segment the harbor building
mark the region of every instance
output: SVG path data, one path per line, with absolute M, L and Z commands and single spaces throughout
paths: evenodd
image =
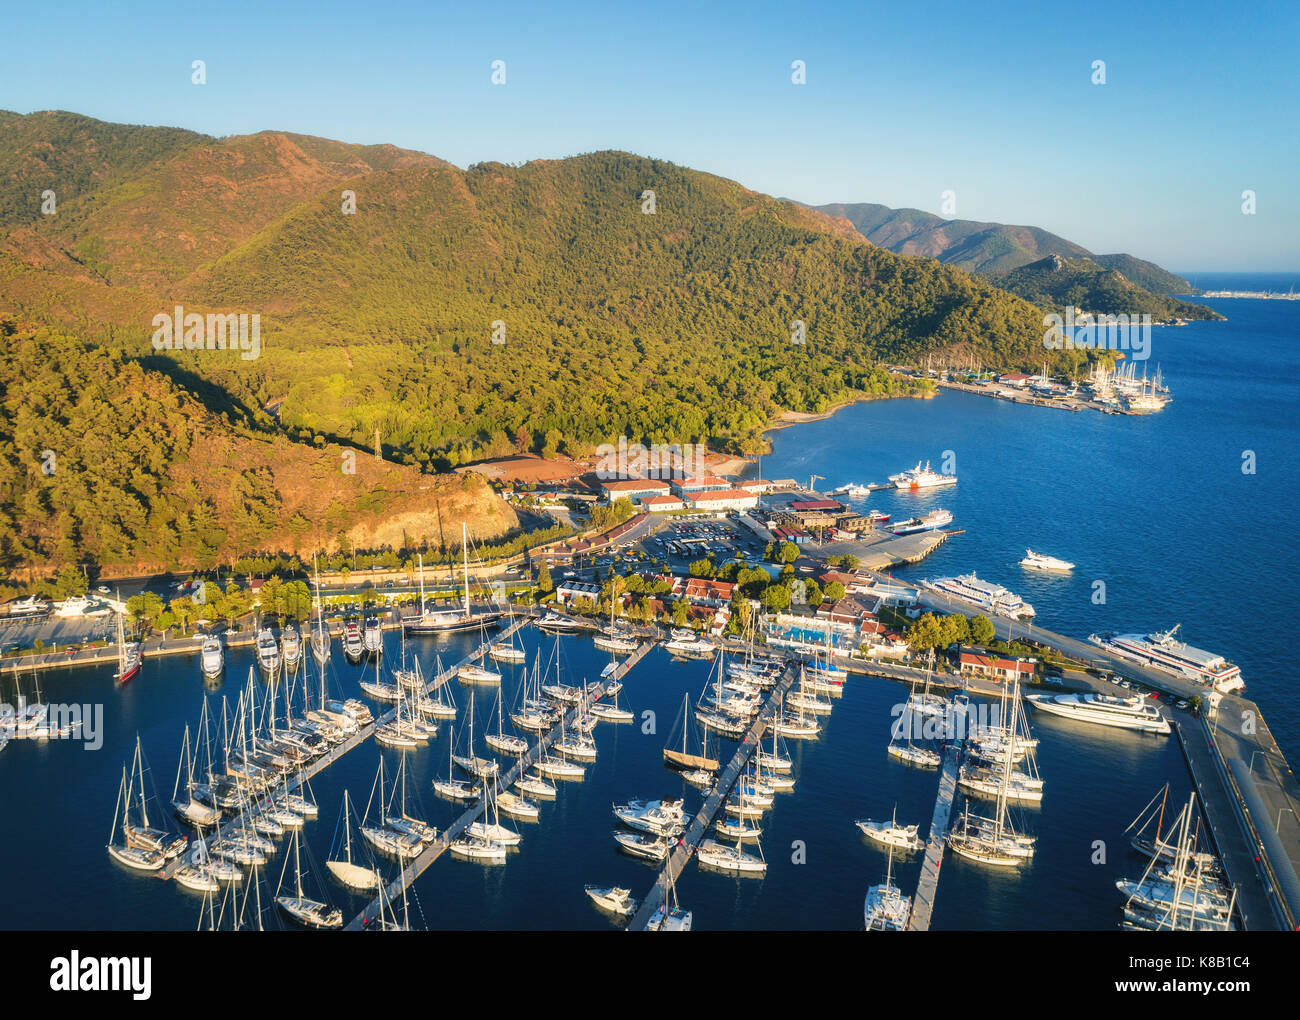
M 598 482 L 599 486 L 608 501 L 612 502 L 621 497 L 627 497 L 634 501 L 644 497 L 662 495 L 668 495 L 670 491 L 670 483 L 656 479 L 620 479 Z
M 758 495 L 741 489 L 721 489 L 686 493 L 683 497 L 684 501 L 693 509 L 709 512 L 723 512 L 731 510 L 745 510 L 757 507 Z
M 1017 678 L 1023 683 L 1028 682 L 1032 677 L 1035 671 L 1037 660 L 1032 658 L 1028 659 L 1009 659 L 963 649 L 957 654 L 957 663 L 962 676 L 973 676 L 1008 682 Z

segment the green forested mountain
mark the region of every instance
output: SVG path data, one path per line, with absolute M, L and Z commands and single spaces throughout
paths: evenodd
M 221 139 L 144 135 L 130 173 L 108 175 L 62 202 L 56 217 L 12 216 L 0 223 L 0 293 L 20 319 L 58 322 L 257 417 L 270 407 L 290 437 L 370 444 L 376 429 L 392 457 L 437 468 L 546 441 L 577 454 L 621 434 L 652 441 L 711 440 L 752 450 L 764 426 L 781 410 L 818 411 L 853 395 L 897 392 L 900 385 L 878 366 L 954 345 L 967 345 L 989 364 L 1036 364 L 1041 358 L 1041 313 L 965 273 L 870 246 L 847 226 L 813 211 L 749 191 L 734 182 L 626 153 L 605 152 L 514 167 L 485 163 L 463 171 L 429 155 L 273 133 Z M 203 352 L 158 355 L 149 348 L 152 316 L 179 303 L 190 311 L 247 311 L 261 314 L 264 353 L 255 362 Z M 1 152 L 0 175 L 39 184 L 16 154 Z M 23 127 L 29 136 L 72 115 L 33 115 Z M 356 195 L 355 215 L 341 211 L 345 190 Z M 492 344 L 494 322 L 503 324 L 505 344 Z M 654 191 L 654 212 L 644 212 L 646 191 Z M 793 342 L 801 321 L 807 343 Z
M 1053 254 L 1044 259 L 990 277 L 993 282 L 1049 310 L 1072 306 L 1091 312 L 1113 314 L 1147 313 L 1158 323 L 1178 319 L 1218 319 L 1223 317 L 1207 307 L 1183 302 L 1169 296 L 1146 291 L 1136 286 L 1117 270 L 1104 268 L 1089 258 L 1065 259 Z
M 1016 289 L 1009 272 L 1053 254 L 1068 259 L 1088 258 L 1102 268 L 1118 271 L 1140 291 L 1150 291 L 1157 295 L 1189 295 L 1199 293 L 1188 281 L 1150 262 L 1125 254 L 1096 255 L 1079 245 L 1036 227 L 962 220 L 948 220 L 917 209 L 898 209 L 867 203 L 821 205 L 816 208 L 821 212 L 848 220 L 865 238 L 894 252 L 930 257 L 991 279 L 999 278 L 1005 287 L 1010 279 L 1012 292 L 1029 297 Z M 1131 296 L 1145 307 L 1128 311 L 1151 311 L 1163 305 L 1136 292 Z

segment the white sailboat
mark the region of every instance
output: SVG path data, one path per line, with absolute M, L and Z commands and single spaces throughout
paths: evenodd
M 313 567 L 315 594 L 316 623 L 312 630 L 311 647 L 313 656 L 322 670 L 329 659 L 331 648 L 331 640 L 325 625 L 323 615 L 323 606 L 320 591 L 318 570 L 316 558 L 313 555 Z
M 298 832 L 294 831 L 292 839 L 294 852 L 293 856 L 295 873 L 294 895 L 277 895 L 275 900 L 278 906 L 293 920 L 305 927 L 316 929 L 336 929 L 342 927 L 342 914 L 340 909 L 330 907 L 327 903 L 304 896 L 302 882 L 303 874 L 301 864 Z M 280 884 L 283 888 L 285 872 L 282 868 Z M 286 856 L 285 870 L 289 864 Z
M 893 851 L 891 847 L 889 854 L 886 879 L 883 884 L 870 887 L 864 900 L 864 925 L 866 931 L 902 931 L 906 929 L 910 916 L 912 904 L 911 897 L 903 895 L 900 889 L 892 883 L 892 861 Z
M 341 819 L 343 831 L 343 842 L 339 847 L 337 834 L 334 846 L 331 851 L 331 857 L 326 860 L 326 867 L 337 880 L 350 888 L 363 891 L 376 888 L 380 885 L 381 881 L 378 869 L 371 863 L 358 863 L 354 858 L 351 813 L 348 790 L 344 789 Z M 334 855 L 341 851 L 340 857 Z

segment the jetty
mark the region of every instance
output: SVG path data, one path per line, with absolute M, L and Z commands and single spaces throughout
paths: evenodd
M 384 903 L 395 903 L 418 877 L 440 858 L 471 824 L 481 816 L 484 806 L 481 800 L 462 814 L 425 849 L 408 863 L 404 864 L 398 876 L 390 882 L 381 895 L 372 900 L 347 925 L 345 930 L 363 931 L 371 922 L 381 918 Z M 566 715 L 563 725 L 558 724 L 540 738 L 499 781 L 502 788 L 509 788 L 559 737 L 564 726 L 568 726 L 582 710 L 601 698 L 607 688 L 606 682 L 602 681 L 589 690 Z M 619 681 L 648 654 L 657 642 L 645 640 L 611 675 L 610 682 Z
M 709 828 L 735 783 L 743 772 L 782 702 L 799 673 L 796 664 L 791 661 L 762 708 L 685 833 L 670 855 L 665 865 L 628 926 L 629 931 L 644 931 L 654 913 L 663 903 L 671 883 L 676 881 Z
M 357 733 L 330 749 L 327 753 L 304 764 L 300 770 L 269 789 L 250 794 L 258 799 L 274 799 L 296 792 L 309 780 L 370 739 L 378 728 L 391 723 L 396 717 L 398 709 L 394 707 L 358 729 Z M 424 688 L 426 694 L 431 694 L 452 680 L 462 666 L 476 662 L 484 656 L 492 644 L 510 637 L 529 622 L 530 618 L 525 616 L 518 619 L 491 639 L 482 642 L 463 658 L 426 681 Z M 210 844 L 231 835 L 232 831 L 242 820 L 239 815 L 226 819 L 204 842 Z M 174 876 L 177 870 L 189 863 L 188 855 L 182 855 L 170 861 L 158 873 L 158 877 L 167 880 Z
M 930 925 L 956 790 L 959 767 L 964 748 L 964 735 L 967 730 L 966 714 L 968 709 L 961 698 L 950 704 L 949 712 L 956 736 L 945 748 L 941 774 L 920 876 L 907 926 L 908 931 L 927 931 Z

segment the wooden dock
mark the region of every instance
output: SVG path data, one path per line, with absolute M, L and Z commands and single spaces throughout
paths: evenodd
M 908 931 L 927 931 L 930 926 L 956 789 L 958 771 L 964 746 L 964 735 L 966 731 L 966 711 L 953 703 L 951 707 L 956 736 L 945 749 L 942 769 L 918 886 L 914 897 L 907 927 Z
M 628 925 L 629 931 L 642 931 L 667 895 L 669 884 L 675 881 L 687 864 L 761 740 L 778 707 L 799 673 L 796 664 L 790 663 L 778 684 L 773 690 L 730 761 L 719 777 L 688 829 L 670 855 L 664 867 Z
M 414 881 L 446 852 L 450 846 L 483 812 L 483 803 L 481 799 L 461 815 L 413 860 L 404 863 L 398 876 L 390 882 L 381 895 L 370 901 L 362 911 L 348 923 L 345 930 L 356 931 L 364 930 L 371 922 L 382 918 L 383 905 L 397 902 Z M 499 781 L 501 789 L 508 789 L 559 737 L 563 727 L 559 724 L 542 736 Z M 640 644 L 610 677 L 611 682 L 620 680 L 649 653 L 656 642 L 648 641 Z M 564 726 L 571 724 L 580 711 L 602 697 L 607 685 L 602 681 L 589 690 L 582 700 L 565 715 Z

